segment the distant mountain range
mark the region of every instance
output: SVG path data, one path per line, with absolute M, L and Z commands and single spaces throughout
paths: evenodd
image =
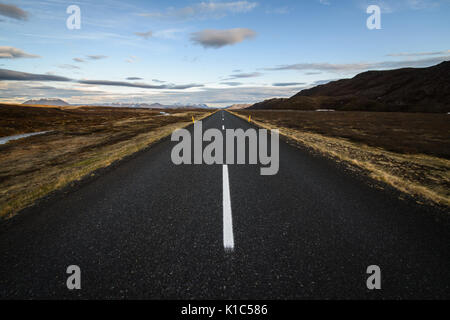
M 51 98 L 44 98 L 42 99 L 32 99 L 27 101 L 22 104 L 27 105 L 41 105 L 60 106 L 67 106 L 71 105 L 61 99 Z
M 434 66 L 426 68 L 408 68 L 384 71 L 370 71 L 359 74 L 353 78 L 335 81 L 309 89 L 304 90 L 288 99 L 271 99 L 253 105 L 248 109 L 279 109 L 308 110 L 327 109 L 353 111 L 387 111 L 410 112 L 426 112 L 445 113 L 450 112 L 450 60 Z
M 232 105 L 228 107 L 227 108 L 227 109 L 232 110 L 237 110 L 249 108 L 249 107 L 253 105 L 251 104 L 236 104 Z
M 203 109 L 210 108 L 205 104 L 187 104 L 177 103 L 170 105 L 165 105 L 157 103 L 150 104 L 146 103 L 113 103 L 109 104 L 104 104 L 103 106 L 117 107 L 134 108 L 164 109 L 195 108 L 199 108 Z M 37 105 L 60 106 L 72 106 L 63 100 L 54 98 L 43 98 L 41 99 L 32 99 L 27 101 L 22 104 L 27 105 Z M 80 105 L 71 105 L 74 106 L 82 106 Z M 99 104 L 94 104 L 97 106 Z M 82 105 L 85 106 L 85 104 Z
M 162 109 L 169 109 L 190 108 L 197 108 L 204 109 L 209 108 L 209 106 L 205 104 L 189 104 L 177 103 L 168 105 L 164 105 L 159 103 L 154 103 L 150 104 L 146 103 L 111 103 L 113 104 L 108 104 L 105 106 L 118 107 L 140 108 Z

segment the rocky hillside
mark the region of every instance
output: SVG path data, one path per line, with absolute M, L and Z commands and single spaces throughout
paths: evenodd
M 253 105 L 248 109 L 283 109 L 306 110 L 328 109 L 352 111 L 387 111 L 410 112 L 424 112 L 445 113 L 450 112 L 450 60 L 438 65 L 426 68 L 408 68 L 384 71 L 369 71 L 360 74 L 351 79 L 338 80 L 327 84 L 304 90 L 288 99 L 272 99 Z

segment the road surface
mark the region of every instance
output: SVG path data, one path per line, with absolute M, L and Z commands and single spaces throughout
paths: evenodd
M 169 155 L 175 143 L 166 139 L 98 176 L 27 210 L 0 226 L 0 298 L 75 298 L 222 299 L 327 299 L 450 298 L 450 231 L 447 225 L 435 220 L 436 216 L 446 214 L 430 207 L 420 206 L 409 200 L 400 200 L 397 191 L 375 189 L 364 179 L 327 160 L 280 141 L 280 170 L 277 176 L 260 176 L 260 165 L 188 165 L 174 166 Z M 248 128 L 252 125 L 222 110 L 203 121 L 203 127 L 222 129 Z M 366 286 L 368 265 L 379 265 L 382 273 L 382 290 L 369 291 Z M 77 264 L 81 269 L 81 290 L 69 291 L 66 286 L 66 267 Z

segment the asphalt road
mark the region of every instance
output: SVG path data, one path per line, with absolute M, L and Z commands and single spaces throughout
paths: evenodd
M 260 165 L 228 165 L 230 213 L 224 210 L 223 165 L 173 165 L 170 156 L 174 143 L 167 139 L 96 177 L 26 210 L 0 227 L 0 298 L 139 298 L 162 299 L 311 299 L 450 298 L 450 230 L 447 224 L 436 221 L 436 217 L 448 213 L 407 200 L 400 200 L 397 191 L 376 189 L 364 178 L 354 174 L 328 160 L 316 156 L 280 141 L 280 170 L 276 176 L 260 176 Z M 251 124 L 228 113 L 219 112 L 203 121 L 203 128 L 250 128 Z M 366 286 L 366 268 L 370 265 L 379 265 L 382 273 L 382 290 L 369 291 Z M 82 290 L 69 291 L 66 286 L 66 267 L 77 264 L 81 269 Z M 226 232 L 233 237 L 234 251 L 224 249 L 225 214 L 230 214 L 232 221 Z

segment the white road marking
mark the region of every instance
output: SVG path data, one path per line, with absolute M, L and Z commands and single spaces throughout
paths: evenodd
M 222 130 L 225 130 L 225 128 L 223 124 L 222 126 Z
M 232 252 L 234 249 L 234 240 L 232 218 L 231 204 L 229 184 L 228 167 L 227 165 L 223 165 L 223 240 L 224 248 L 226 252 Z

